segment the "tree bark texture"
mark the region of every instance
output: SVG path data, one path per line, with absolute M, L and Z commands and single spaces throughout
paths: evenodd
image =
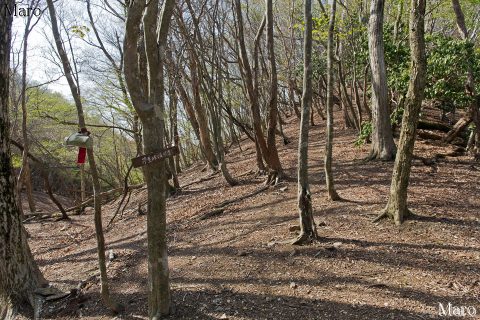
M 102 223 L 101 201 L 100 197 L 101 189 L 98 172 L 92 147 L 87 149 L 88 161 L 93 183 L 94 211 L 94 220 L 97 244 L 97 250 L 100 274 L 101 286 L 101 296 L 104 303 L 110 309 L 115 312 L 121 311 L 123 307 L 111 299 L 108 280 L 105 257 L 105 242 Z M 47 4 L 51 20 L 52 30 L 58 54 L 60 58 L 64 73 L 66 78 L 77 110 L 78 122 L 80 128 L 86 128 L 85 116 L 79 87 L 75 81 L 69 58 L 64 48 L 58 26 L 57 18 L 54 5 L 52 0 L 47 0 Z
M 369 24 L 368 31 L 370 64 L 372 73 L 372 94 L 371 103 L 373 132 L 372 133 L 372 144 L 369 159 L 377 159 L 387 161 L 393 160 L 395 156 L 396 148 L 393 138 L 392 128 L 390 122 L 390 112 L 387 82 L 383 33 L 385 0 L 372 0 L 371 3 Z
M 324 165 L 327 190 L 329 199 L 334 201 L 340 199 L 340 198 L 335 189 L 332 168 L 333 131 L 333 106 L 334 102 L 333 99 L 334 91 L 333 93 L 334 77 L 334 32 L 336 8 L 336 0 L 332 2 L 328 33 L 327 56 L 327 117 L 326 136 L 325 159 Z
M 414 145 L 420 110 L 424 96 L 424 92 L 426 83 L 426 71 L 427 67 L 426 63 L 425 42 L 425 24 L 424 26 L 425 14 L 426 0 L 411 0 L 411 9 L 409 27 L 409 37 L 411 53 L 410 78 L 403 117 L 399 142 L 399 146 L 395 161 L 393 172 L 389 198 L 385 211 L 379 217 L 385 216 L 394 220 L 395 224 L 402 224 L 405 219 L 411 214 L 407 207 L 407 191 L 409 182 Z
M 159 0 L 149 2 L 145 9 L 145 2 L 139 1 L 132 2 L 128 10 L 126 25 L 126 33 L 124 43 L 124 54 L 125 78 L 133 105 L 142 122 L 144 130 L 144 147 L 145 153 L 156 153 L 163 149 L 164 143 L 165 112 L 164 107 L 164 77 L 163 66 L 165 61 L 167 36 L 175 4 L 174 0 L 166 0 L 163 4 L 161 12 L 158 12 Z M 149 295 L 148 299 L 150 319 L 158 319 L 170 313 L 171 301 L 167 250 L 166 227 L 166 203 L 165 196 L 166 178 L 165 173 L 166 161 L 164 160 L 144 166 L 148 195 L 147 207 L 148 269 Z M 137 58 L 138 50 L 143 50 L 146 54 L 147 65 L 139 63 Z M 143 22 L 144 48 L 138 48 L 137 44 L 140 38 L 142 21 Z M 144 91 L 138 84 L 142 81 L 148 81 L 148 90 Z
M 311 63 L 312 57 L 312 32 L 313 26 L 311 8 L 311 0 L 306 0 L 304 6 L 305 31 L 304 36 L 304 64 L 303 87 L 300 133 L 298 149 L 298 204 L 300 227 L 300 234 L 293 244 L 301 244 L 311 242 L 317 238 L 317 233 L 313 213 L 311 195 L 308 176 L 308 153 L 309 131 L 309 120 L 312 103 L 312 78 L 313 72 Z
M 0 287 L 0 319 L 14 319 L 16 312 L 27 305 L 35 308 L 36 301 L 34 291 L 46 283 L 34 260 L 27 242 L 27 235 L 22 223 L 21 216 L 15 193 L 15 178 L 12 174 L 12 169 L 9 138 L 9 87 L 11 36 L 12 15 L 5 15 L 0 21 L 0 240 Z M 13 11 L 14 0 L 0 0 L 0 8 L 4 9 L 7 5 Z

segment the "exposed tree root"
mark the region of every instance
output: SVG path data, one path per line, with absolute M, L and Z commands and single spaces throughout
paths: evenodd
M 265 185 L 270 186 L 274 186 L 278 184 L 283 178 L 284 180 L 284 174 L 280 172 L 275 171 L 271 171 L 268 175 L 268 176 L 265 182 Z
M 338 194 L 336 190 L 332 190 L 334 191 L 329 191 L 328 194 L 328 199 L 331 201 L 344 201 L 344 199 Z
M 383 210 L 376 216 L 377 217 L 372 220 L 372 223 L 376 223 L 382 220 L 387 218 L 387 214 L 386 210 Z
M 371 151 L 368 156 L 363 159 L 364 162 L 377 161 L 389 162 L 395 160 L 395 153 L 391 154 L 393 155 L 385 156 L 385 155 L 383 156 L 379 155 L 378 151 L 371 150 Z
M 267 175 L 267 174 L 266 170 L 262 170 L 258 169 L 255 173 L 255 177 L 259 177 Z
M 411 211 L 411 210 L 407 209 L 405 213 L 404 213 L 401 221 L 396 219 L 397 214 L 386 209 L 383 209 L 372 221 L 372 223 L 376 223 L 384 219 L 389 219 L 395 221 L 396 226 L 397 225 L 401 225 L 405 220 L 409 220 L 417 216 L 416 214 Z
M 316 241 L 318 241 L 319 237 L 313 233 L 302 233 L 296 238 L 291 241 L 291 244 L 294 245 L 305 245 L 310 244 Z

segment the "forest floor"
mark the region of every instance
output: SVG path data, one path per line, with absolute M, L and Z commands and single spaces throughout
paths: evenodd
M 255 147 L 250 141 L 242 140 L 242 151 L 236 145 L 227 156 L 228 166 L 233 176 L 242 183 L 230 188 L 219 173 L 208 181 L 192 183 L 167 201 L 170 276 L 174 310 L 169 319 L 296 319 L 439 319 L 439 305 L 474 306 L 480 314 L 480 166 L 466 156 L 455 157 L 445 156 L 427 166 L 420 160 L 414 160 L 409 191 L 409 206 L 420 217 L 399 227 L 385 220 L 375 224 L 370 221 L 386 205 L 393 163 L 360 161 L 368 154 L 368 146 L 354 148 L 356 133 L 352 130 L 344 130 L 339 122 L 335 128 L 334 163 L 333 169 L 337 189 L 344 202 L 326 201 L 323 170 L 324 134 L 324 121 L 317 120 L 317 125 L 311 128 L 310 147 L 310 179 L 313 196 L 313 203 L 320 241 L 311 245 L 297 247 L 282 242 L 295 237 L 294 227 L 298 225 L 296 173 L 297 163 L 298 121 L 290 117 L 284 131 L 293 142 L 278 147 L 282 163 L 288 178 L 286 182 L 230 206 L 221 214 L 202 220 L 197 218 L 222 201 L 233 199 L 261 188 L 265 177 L 255 177 Z M 34 256 L 46 278 L 63 290 L 74 288 L 81 282 L 83 298 L 62 300 L 46 307 L 44 319 L 147 319 L 147 262 L 146 217 L 138 215 L 138 205 L 146 202 L 145 188 L 133 192 L 125 212 L 105 233 L 109 258 L 108 273 L 113 297 L 126 307 L 125 313 L 114 316 L 100 302 L 95 233 L 92 210 L 69 221 L 42 220 L 29 222 L 30 243 Z M 419 139 L 414 154 L 431 159 L 437 154 L 448 155 L 454 147 Z M 182 186 L 207 176 L 200 164 L 185 171 L 179 178 Z M 105 226 L 111 218 L 118 204 L 118 200 L 103 206 Z

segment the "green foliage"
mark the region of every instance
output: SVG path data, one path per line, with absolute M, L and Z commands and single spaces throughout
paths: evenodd
M 408 45 L 404 45 L 403 43 L 394 41 L 394 36 L 393 32 L 394 28 L 393 25 L 386 24 L 384 30 L 385 58 L 387 69 L 387 79 L 389 87 L 392 88 L 400 94 L 405 94 L 408 88 L 410 57 L 410 51 Z
M 28 118 L 27 122 L 30 152 L 49 165 L 59 169 L 51 169 L 56 181 L 60 181 L 58 186 L 60 190 L 55 190 L 67 195 L 65 189 L 71 190 L 78 189 L 80 177 L 76 163 L 78 148 L 66 148 L 64 142 L 65 137 L 78 130 L 77 125 L 77 112 L 75 106 L 59 93 L 37 88 L 33 88 L 27 91 L 27 108 Z M 131 158 L 135 156 L 135 143 L 132 138 L 120 131 L 103 128 L 90 127 L 94 140 L 94 149 L 97 159 L 97 164 L 103 185 L 107 189 L 118 186 L 128 167 Z M 91 106 L 86 103 L 85 112 L 87 124 L 104 125 L 106 117 L 100 113 L 93 110 Z M 17 168 L 21 166 L 21 155 L 16 148 L 12 148 L 13 152 L 13 165 Z M 132 173 L 130 183 L 138 183 L 143 179 L 139 170 Z M 19 125 L 13 127 L 13 138 L 18 141 L 22 141 Z M 12 104 L 12 119 L 18 118 L 17 123 L 22 118 L 18 108 Z M 129 127 L 127 123 L 120 124 L 120 120 L 116 119 L 118 125 Z
M 466 77 L 469 65 L 474 66 L 475 72 L 479 75 L 480 63 L 479 65 L 480 51 L 474 50 L 473 45 L 459 39 L 442 35 L 436 34 L 426 36 L 427 54 L 427 72 L 426 101 L 431 102 L 435 106 L 445 111 L 451 111 L 465 107 L 470 103 L 470 98 L 465 92 L 465 87 Z M 409 73 L 409 46 L 395 43 L 393 37 L 393 27 L 386 26 L 384 34 L 385 44 L 385 53 L 387 69 L 387 74 L 389 87 L 400 95 L 405 95 L 408 89 Z M 398 115 L 392 115 L 392 120 L 396 122 L 398 118 Z M 466 59 L 470 56 L 470 60 Z
M 471 44 L 461 40 L 440 35 L 436 35 L 427 37 L 428 47 L 428 69 L 426 94 L 426 98 L 434 101 L 437 106 L 445 111 L 452 111 L 458 108 L 462 108 L 468 105 L 470 101 L 470 97 L 465 92 L 466 75 L 468 70 L 468 65 L 475 65 L 473 48 Z M 467 59 L 468 56 L 471 60 Z
M 22 163 L 22 159 L 21 155 L 17 154 L 13 154 L 12 157 L 12 167 L 16 169 L 21 168 Z
M 390 121 L 393 127 L 394 126 L 398 125 L 401 123 L 404 111 L 404 106 L 402 105 L 404 104 L 400 105 L 396 108 L 393 111 L 390 116 Z
M 90 30 L 87 26 L 79 25 L 74 25 L 76 26 L 72 26 L 70 30 L 73 34 L 82 39 L 84 39 Z
M 373 131 L 372 123 L 369 121 L 365 121 L 367 122 L 363 122 L 361 126 L 361 130 L 357 139 L 354 144 L 356 146 L 355 147 L 359 148 L 360 147 L 369 141 L 372 133 Z

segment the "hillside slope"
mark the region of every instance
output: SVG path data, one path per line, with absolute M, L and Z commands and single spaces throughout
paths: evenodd
M 465 157 L 446 157 L 429 166 L 414 160 L 409 196 L 410 208 L 423 217 L 398 227 L 388 222 L 372 224 L 371 219 L 386 203 L 393 163 L 364 163 L 357 161 L 367 155 L 368 147 L 354 148 L 355 132 L 342 129 L 339 123 L 335 129 L 334 172 L 337 190 L 345 202 L 326 202 L 323 173 L 324 123 L 318 118 L 311 132 L 310 173 L 315 214 L 321 241 L 311 246 L 297 247 L 278 243 L 296 236 L 289 229 L 297 224 L 296 196 L 297 120 L 290 118 L 285 130 L 293 143 L 279 147 L 280 157 L 289 179 L 281 185 L 229 206 L 220 214 L 200 221 L 197 216 L 214 209 L 215 204 L 241 196 L 262 187 L 263 178 L 255 177 L 255 147 L 250 141 L 243 140 L 240 150 L 237 146 L 226 156 L 232 175 L 241 181 L 240 187 L 228 187 L 219 173 L 211 180 L 190 184 L 209 174 L 200 172 L 201 165 L 185 171 L 180 177 L 181 185 L 191 184 L 168 200 L 168 237 L 174 312 L 170 319 L 296 319 L 437 319 L 439 303 L 480 307 L 480 265 L 479 166 Z M 45 221 L 28 223 L 30 242 L 34 255 L 47 279 L 63 289 L 74 288 L 81 280 L 84 298 L 61 301 L 53 305 L 55 311 L 46 310 L 46 319 L 110 319 L 114 318 L 99 301 L 93 216 L 89 214 L 72 217 L 72 221 Z M 133 191 L 125 212 L 106 232 L 107 250 L 113 250 L 114 258 L 109 264 L 108 271 L 114 297 L 126 306 L 126 312 L 115 319 L 147 319 L 146 217 L 138 215 L 137 206 L 146 202 L 146 190 Z M 420 141 L 416 145 L 416 154 L 427 158 L 450 152 L 451 148 Z M 111 218 L 118 204 L 118 200 L 103 207 L 105 226 Z

